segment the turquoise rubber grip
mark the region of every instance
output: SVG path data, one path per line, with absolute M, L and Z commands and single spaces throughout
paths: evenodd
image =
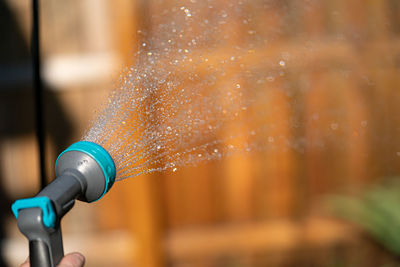
M 58 159 L 65 153 L 69 151 L 79 151 L 85 153 L 89 155 L 98 163 L 102 170 L 105 178 L 105 188 L 103 193 L 97 200 L 103 197 L 109 190 L 112 186 L 115 180 L 116 174 L 116 168 L 113 160 L 109 153 L 105 149 L 99 145 L 95 143 L 87 141 L 80 141 L 75 143 L 70 146 L 58 156 L 55 166 L 57 166 Z
M 50 228 L 54 228 L 55 227 L 56 219 L 56 215 L 51 201 L 48 197 L 42 196 L 40 197 L 36 197 L 17 200 L 13 203 L 12 208 L 15 217 L 18 219 L 18 215 L 20 210 L 30 208 L 40 208 L 42 209 L 42 213 L 43 223 L 46 227 Z

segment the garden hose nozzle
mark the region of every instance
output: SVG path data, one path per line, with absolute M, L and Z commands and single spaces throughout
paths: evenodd
M 30 265 L 33 267 L 53 267 L 57 265 L 64 256 L 60 223 L 62 218 L 73 206 L 76 198 L 89 203 L 100 199 L 107 193 L 114 183 L 116 172 L 114 163 L 110 155 L 104 148 L 97 144 L 85 141 L 80 141 L 72 145 L 62 152 L 57 159 L 55 167 L 56 179 L 42 190 L 35 197 L 17 200 L 12 206 L 12 210 L 17 219 L 18 226 L 21 232 L 26 236 L 29 241 L 29 249 Z

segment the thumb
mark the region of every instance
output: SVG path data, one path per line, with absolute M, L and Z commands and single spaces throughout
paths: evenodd
M 83 267 L 85 263 L 85 257 L 80 253 L 75 252 L 73 253 L 67 254 L 61 261 L 58 266 L 59 267 Z

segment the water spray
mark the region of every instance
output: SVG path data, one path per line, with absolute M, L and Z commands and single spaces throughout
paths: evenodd
M 90 203 L 98 200 L 104 196 L 110 189 L 114 182 L 116 174 L 116 170 L 114 162 L 110 155 L 104 148 L 97 144 L 85 141 L 80 141 L 72 145 L 62 152 L 57 159 L 55 166 L 56 179 L 42 190 L 35 197 L 17 200 L 12 206 L 12 210 L 17 219 L 20 231 L 26 236 L 29 241 L 30 266 L 35 267 L 52 267 L 57 265 L 64 255 L 60 223 L 62 218 L 73 206 L 76 199 Z

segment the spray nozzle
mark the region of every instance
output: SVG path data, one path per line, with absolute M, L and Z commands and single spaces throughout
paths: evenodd
M 30 252 L 30 262 L 31 266 L 56 266 L 63 256 L 63 251 L 62 238 L 60 226 L 60 220 L 73 206 L 76 198 L 77 199 L 87 202 L 97 201 L 107 193 L 114 183 L 116 172 L 114 163 L 108 152 L 101 146 L 91 142 L 82 141 L 74 144 L 61 153 L 57 159 L 55 168 L 56 174 L 56 179 L 37 194 L 37 196 L 32 198 L 17 200 L 12 206 L 12 210 L 18 221 L 18 226 L 20 230 L 29 240 Z

